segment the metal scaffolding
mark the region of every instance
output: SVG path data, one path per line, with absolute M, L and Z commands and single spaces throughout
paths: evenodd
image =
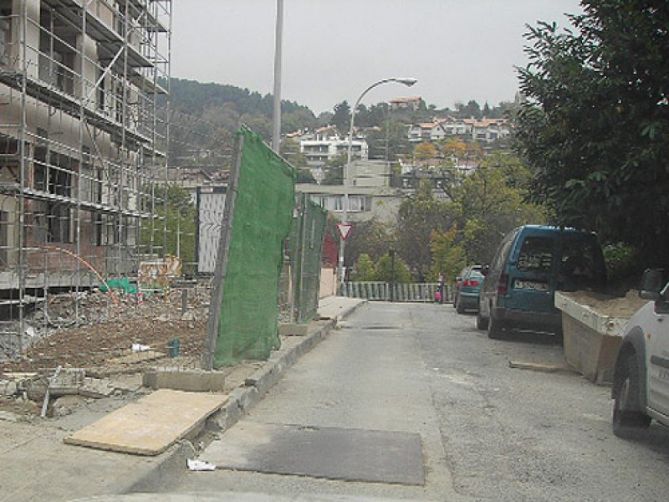
M 79 294 L 113 277 L 136 277 L 140 261 L 166 256 L 168 200 L 166 186 L 168 175 L 169 108 L 172 0 L 0 0 L 0 357 L 20 354 L 32 337 L 41 336 L 55 327 L 79 323 Z M 76 297 L 70 318 L 50 319 L 48 304 L 54 292 L 70 292 Z M 41 326 L 25 323 L 27 314 L 38 319 Z M 31 315 L 41 309 L 42 316 Z

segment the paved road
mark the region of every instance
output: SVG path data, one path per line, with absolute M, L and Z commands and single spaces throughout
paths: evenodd
M 296 476 L 220 470 L 208 473 L 186 473 L 164 490 L 180 492 L 237 492 L 273 494 L 289 497 L 301 494 L 334 494 L 354 497 L 380 497 L 419 500 L 490 500 L 669 501 L 669 431 L 655 424 L 639 441 L 623 441 L 611 435 L 609 388 L 595 386 L 577 375 L 568 373 L 550 374 L 509 368 L 508 361 L 559 362 L 562 350 L 549 340 L 519 335 L 512 341 L 493 341 L 475 329 L 473 317 L 457 315 L 450 306 L 376 303 L 360 309 L 327 339 L 298 362 L 246 419 L 255 422 L 394 431 L 417 432 L 422 438 L 426 477 L 425 486 L 335 481 Z

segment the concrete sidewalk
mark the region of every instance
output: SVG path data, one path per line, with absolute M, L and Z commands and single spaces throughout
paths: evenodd
M 129 398 L 120 396 L 91 402 L 71 415 L 60 418 L 34 419 L 24 422 L 0 421 L 0 502 L 41 500 L 62 501 L 103 495 L 127 493 L 136 489 L 149 490 L 176 469 L 185 469 L 185 458 L 194 456 L 195 452 L 189 441 L 183 441 L 157 457 L 143 457 L 67 445 L 63 443 L 63 438 L 125 404 L 136 396 Z M 320 316 L 334 321 L 315 321 L 310 324 L 308 335 L 301 337 L 291 337 L 261 368 L 230 394 L 229 408 L 223 417 L 221 413 L 214 419 L 220 428 L 226 428 L 234 423 L 252 406 L 263 397 L 265 393 L 303 353 L 309 350 L 330 332 L 338 320 L 344 318 L 365 302 L 361 300 L 336 297 L 323 299 L 319 311 Z
M 337 296 L 332 296 L 321 299 L 319 303 L 318 313 L 322 319 L 330 319 L 341 320 L 349 315 L 362 304 L 366 303 L 366 301 L 360 299 Z

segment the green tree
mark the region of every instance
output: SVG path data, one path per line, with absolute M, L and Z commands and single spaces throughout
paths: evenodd
M 505 234 L 517 226 L 530 223 L 539 224 L 546 222 L 545 210 L 541 207 L 524 201 L 523 190 L 510 185 L 504 169 L 495 163 L 494 157 L 484 162 L 471 176 L 466 176 L 455 190 L 454 201 L 450 203 L 453 212 L 457 213 L 460 226 L 464 231 L 462 244 L 470 261 L 488 263 L 492 258 L 497 246 Z M 515 163 L 509 160 L 508 164 Z M 516 165 L 516 170 L 521 170 Z
M 373 281 L 377 280 L 376 267 L 374 262 L 368 254 L 362 253 L 364 254 L 360 254 L 356 262 L 355 268 L 355 272 L 353 276 L 353 281 Z
M 669 121 L 667 87 L 669 76 L 669 11 L 665 2 L 642 0 L 582 0 L 583 14 L 572 16 L 573 30 L 561 32 L 554 23 L 540 23 L 527 32 L 529 64 L 519 70 L 521 90 L 527 98 L 517 117 L 518 148 L 533 170 L 532 198 L 551 207 L 555 223 L 595 230 L 605 242 L 623 241 L 639 250 L 639 265 L 669 267 L 669 228 L 667 224 L 669 213 Z
M 364 254 L 368 255 L 372 260 L 376 261 L 384 254 L 388 252 L 390 244 L 393 238 L 390 230 L 388 226 L 374 219 L 369 219 L 371 220 L 354 223 L 346 244 L 345 263 L 347 267 L 357 262 L 358 258 Z
M 331 123 L 336 127 L 341 136 L 348 135 L 349 130 L 351 117 L 351 110 L 349 105 L 347 101 L 344 101 L 334 106 L 334 115 L 332 116 Z
M 415 194 L 403 200 L 399 208 L 397 231 L 397 248 L 400 255 L 410 267 L 419 281 L 424 280 L 429 275 L 432 263 L 430 244 L 431 234 L 436 230 L 447 230 L 455 223 L 458 215 L 457 208 L 451 204 L 438 199 L 434 195 L 429 181 L 421 180 Z
M 411 147 L 407 137 L 407 126 L 397 120 L 393 119 L 391 120 L 384 120 L 380 122 L 377 130 L 368 130 L 366 140 L 369 147 L 368 155 L 370 159 L 386 159 L 391 162 L 397 161 L 400 156 L 409 154 Z
M 473 117 L 477 119 L 480 119 L 482 115 L 481 108 L 477 101 L 471 99 L 465 106 L 461 103 L 456 103 L 456 107 L 457 113 L 460 118 L 468 118 Z
M 436 230 L 431 234 L 430 241 L 430 248 L 432 255 L 432 266 L 430 279 L 434 281 L 438 279 L 440 273 L 443 273 L 446 281 L 451 282 L 465 265 L 467 261 L 465 250 L 461 245 L 457 244 L 458 229 L 456 224 L 450 230 L 446 231 Z
M 376 274 L 377 280 L 385 282 L 404 283 L 408 283 L 412 281 L 412 275 L 407 265 L 399 256 L 391 257 L 390 253 L 386 253 L 378 261 L 376 265 Z

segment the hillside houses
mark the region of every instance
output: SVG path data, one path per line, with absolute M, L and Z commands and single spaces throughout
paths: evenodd
M 426 141 L 439 141 L 451 137 L 456 136 L 470 139 L 485 143 L 490 143 L 508 137 L 510 133 L 510 128 L 506 119 L 494 119 L 488 118 L 476 119 L 472 118 L 468 119 L 458 119 L 451 117 L 444 118 L 435 118 L 429 122 L 414 124 L 409 127 L 407 136 L 410 142 L 414 143 L 418 143 Z

